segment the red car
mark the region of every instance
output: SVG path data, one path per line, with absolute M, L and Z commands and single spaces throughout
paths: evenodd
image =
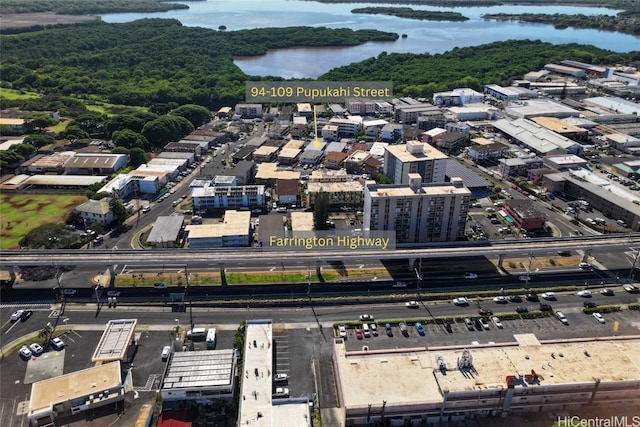
M 363 333 L 361 329 L 360 328 L 356 328 L 355 330 L 356 338 L 359 339 L 363 339 Z

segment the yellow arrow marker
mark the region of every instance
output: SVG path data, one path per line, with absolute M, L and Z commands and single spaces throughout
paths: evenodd
M 317 120 L 316 111 L 316 107 L 314 104 L 313 108 L 313 112 L 314 132 L 314 136 L 313 147 L 315 148 L 319 148 L 321 144 L 319 139 L 318 138 Z

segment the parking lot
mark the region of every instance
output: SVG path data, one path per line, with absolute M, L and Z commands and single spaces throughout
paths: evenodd
M 447 331 L 444 324 L 432 324 L 421 322 L 426 335 L 420 336 L 414 324 L 407 324 L 407 335 L 403 335 L 400 331 L 397 323 L 392 324 L 392 338 L 386 335 L 384 323 L 378 323 L 378 335 L 357 340 L 354 327 L 348 327 L 346 344 L 348 352 L 362 350 L 363 346 L 367 346 L 369 350 L 392 349 L 411 347 L 469 345 L 514 342 L 514 334 L 533 333 L 541 340 L 563 339 L 619 335 L 637 335 L 640 327 L 640 312 L 627 310 L 619 312 L 603 314 L 606 324 L 601 324 L 593 316 L 585 314 L 578 307 L 563 311 L 569 324 L 563 325 L 555 315 L 542 318 L 505 320 L 501 319 L 502 329 L 497 328 L 489 317 L 489 330 L 479 330 L 475 326 L 471 332 L 462 321 L 450 322 L 451 332 Z

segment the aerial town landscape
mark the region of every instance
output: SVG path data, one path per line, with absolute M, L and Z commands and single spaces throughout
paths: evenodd
M 272 0 L 162 2 L 158 0 L 4 0 L 0 6 L 2 58 L 0 65 L 0 426 L 461 426 L 640 426 L 640 49 L 640 6 L 631 1 L 538 2 L 450 1 L 375 2 Z

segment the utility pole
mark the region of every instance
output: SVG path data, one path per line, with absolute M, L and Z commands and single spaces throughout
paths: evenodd
M 635 269 L 638 259 L 640 256 L 640 248 L 639 248 L 634 259 L 634 261 L 629 272 L 628 279 L 627 277 L 627 282 L 630 284 L 634 278 L 634 273 Z
M 185 273 L 186 289 L 186 293 L 188 298 L 189 308 L 190 321 L 191 331 L 193 331 L 194 327 L 193 313 L 192 308 L 192 302 L 190 292 L 190 277 L 188 271 L 188 267 L 189 266 L 185 265 Z

